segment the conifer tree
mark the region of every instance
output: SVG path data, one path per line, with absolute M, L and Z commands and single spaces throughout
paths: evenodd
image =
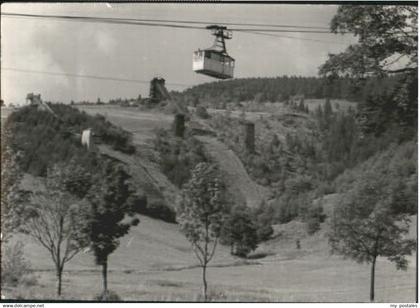
M 119 239 L 128 233 L 131 226 L 135 226 L 139 223 L 139 219 L 135 217 L 134 207 L 135 203 L 134 194 L 128 182 L 130 177 L 121 167 L 110 161 L 105 161 L 102 172 L 95 178 L 95 183 L 88 195 L 88 199 L 91 205 L 89 213 L 87 213 L 87 223 L 84 231 L 89 235 L 90 244 L 94 254 L 96 264 L 102 266 L 103 289 L 103 293 L 102 300 L 108 299 L 108 281 L 107 277 L 108 269 L 108 257 L 119 247 Z

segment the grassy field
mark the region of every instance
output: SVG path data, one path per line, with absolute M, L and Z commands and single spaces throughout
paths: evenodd
M 230 256 L 228 247 L 219 246 L 208 272 L 208 279 L 213 300 L 228 301 L 257 301 L 340 302 L 369 301 L 369 265 L 356 263 L 352 261 L 329 255 L 327 241 L 323 232 L 310 237 L 298 233 L 302 226 L 297 221 L 286 225 L 276 226 L 276 237 L 260 246 L 254 255 L 268 255 L 263 258 L 245 260 Z M 110 257 L 109 287 L 125 300 L 146 301 L 191 301 L 200 300 L 201 284 L 201 271 L 187 241 L 179 231 L 178 226 L 146 217 L 141 217 L 141 223 L 122 239 L 120 246 Z M 408 271 L 399 271 L 386 259 L 380 258 L 377 264 L 376 289 L 376 302 L 411 302 L 415 300 L 415 256 L 411 256 Z M 25 244 L 25 253 L 31 263 L 38 281 L 35 285 L 2 290 L 7 299 L 20 296 L 24 298 L 55 299 L 55 276 L 49 255 L 35 243 L 24 237 L 19 237 Z M 63 299 L 81 299 L 90 300 L 102 290 L 100 268 L 94 265 L 91 253 L 86 251 L 78 256 L 67 265 L 64 276 Z M 301 238 L 301 250 L 295 247 L 296 235 Z
M 136 108 L 125 108 L 117 106 L 93 106 L 81 105 L 76 108 L 92 115 L 101 114 L 114 124 L 122 127 L 126 130 L 133 133 L 133 140 L 135 144 L 143 145 L 146 141 L 154 136 L 154 131 L 159 128 L 169 128 L 173 120 L 173 115 L 168 115 L 161 113 L 142 111 Z
M 230 256 L 228 247 L 219 246 L 208 272 L 209 286 L 212 300 L 222 301 L 331 302 L 369 302 L 370 267 L 366 264 L 358 264 L 350 260 L 344 260 L 337 256 L 330 256 L 324 229 L 310 237 L 305 234 L 302 223 L 292 222 L 285 225 L 275 226 L 275 235 L 273 239 L 261 245 L 254 254 L 254 258 L 245 260 Z M 122 239 L 119 247 L 109 258 L 109 287 L 124 300 L 145 301 L 194 301 L 201 300 L 201 272 L 189 243 L 179 231 L 178 226 L 142 216 L 140 225 L 132 228 L 129 234 Z M 45 299 L 55 299 L 55 275 L 50 257 L 44 249 L 28 238 L 21 236 L 15 239 L 25 243 L 25 253 L 33 268 L 38 283 L 14 288 L 2 288 L 2 294 L 7 298 Z M 408 271 L 397 271 L 392 263 L 381 257 L 377 262 L 376 285 L 376 302 L 415 302 L 416 256 L 410 256 Z M 91 252 L 87 251 L 77 256 L 65 267 L 62 299 L 90 300 L 101 291 L 102 281 L 99 267 L 95 265 Z M 140 145 L 153 135 L 153 130 L 159 127 L 170 127 L 173 116 L 116 107 L 82 107 L 89 113 L 102 113 L 111 121 L 134 133 L 135 142 Z M 301 240 L 301 249 L 296 248 L 296 238 Z M 410 235 L 416 237 L 414 222 Z M 333 197 L 325 199 L 325 203 L 332 203 Z

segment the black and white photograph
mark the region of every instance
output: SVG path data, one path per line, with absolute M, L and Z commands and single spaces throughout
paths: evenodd
M 112 302 L 117 306 L 132 303 L 265 303 L 290 304 L 349 303 L 360 304 L 381 303 L 388 307 L 418 307 L 418 2 L 288 2 L 3 2 L 1 8 L 1 307 L 47 307 L 60 303 L 87 304 Z

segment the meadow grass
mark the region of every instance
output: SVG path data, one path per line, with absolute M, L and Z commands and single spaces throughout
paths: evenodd
M 275 302 L 369 302 L 369 264 L 361 264 L 328 254 L 324 238 L 315 236 L 302 239 L 302 249 L 298 252 L 292 240 L 277 238 L 262 245 L 256 253 L 269 249 L 271 254 L 257 260 L 243 260 L 229 256 L 228 247 L 220 246 L 215 258 L 208 270 L 208 281 L 212 301 L 232 302 L 240 301 Z M 110 259 L 109 287 L 125 301 L 201 301 L 201 271 L 191 251 L 187 252 L 179 250 L 179 246 L 189 245 L 174 225 L 143 217 L 142 223 L 123 239 L 121 245 Z M 376 302 L 413 302 L 415 298 L 415 256 L 410 256 L 408 271 L 397 271 L 394 265 L 382 257 L 377 261 L 376 286 Z M 95 295 L 100 293 L 102 284 L 100 268 L 95 266 L 91 255 L 83 255 L 74 264 L 70 263 L 63 276 L 63 299 L 92 300 Z M 38 284 L 26 287 L 10 288 L 2 291 L 7 298 L 44 299 L 52 300 L 57 299 L 54 293 L 56 281 L 52 263 L 44 263 L 46 256 L 41 257 L 42 253 L 39 249 L 40 256 L 33 254 L 32 265 L 39 268 L 35 273 Z M 126 245 L 131 236 L 139 236 L 137 241 L 132 240 L 128 252 Z M 156 227 L 161 231 L 155 234 Z M 41 270 L 40 265 L 48 267 Z

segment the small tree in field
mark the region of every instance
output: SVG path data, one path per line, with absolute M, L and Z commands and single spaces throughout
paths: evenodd
M 206 163 L 199 163 L 192 172 L 192 176 L 190 180 L 184 187 L 182 193 L 182 197 L 177 210 L 178 218 L 182 230 L 185 235 L 192 245 L 192 248 L 202 268 L 203 290 L 204 301 L 207 301 L 207 289 L 206 270 L 208 264 L 214 256 L 220 233 L 221 226 L 223 222 L 224 209 L 223 196 L 223 188 L 216 166 Z
M 20 216 L 21 220 L 19 231 L 28 235 L 45 248 L 49 253 L 55 266 L 57 281 L 57 295 L 60 296 L 62 291 L 62 275 L 65 263 L 69 262 L 75 255 L 88 245 L 87 239 L 80 231 L 83 226 L 82 206 L 79 198 L 69 191 L 77 189 L 80 193 L 78 181 L 83 181 L 84 187 L 88 187 L 88 182 L 84 181 L 83 172 L 76 166 L 71 163 L 67 166 L 57 165 L 48 170 L 45 185 L 45 190 L 33 193 L 31 193 L 27 201 L 15 204 L 15 213 Z
M 382 177 L 382 175 L 374 175 L 358 182 L 354 190 L 346 194 L 344 202 L 336 209 L 332 218 L 329 239 L 333 251 L 342 255 L 353 259 L 360 263 L 366 262 L 371 264 L 371 275 L 370 300 L 374 302 L 375 269 L 377 257 L 382 256 L 386 257 L 392 262 L 396 264 L 397 269 L 406 270 L 408 263 L 404 256 L 410 254 L 416 245 L 416 241 L 404 238 L 409 229 L 409 219 L 408 215 L 395 210 L 392 205 L 388 187 Z
M 87 222 L 85 231 L 88 235 L 95 258 L 96 265 L 102 265 L 103 291 L 102 299 L 107 300 L 109 295 L 108 290 L 107 277 L 108 257 L 119 245 L 119 238 L 127 234 L 131 226 L 136 226 L 140 219 L 133 217 L 135 213 L 134 209 L 135 201 L 133 192 L 128 182 L 129 176 L 121 167 L 111 162 L 105 161 L 102 173 L 96 178 L 95 183 L 88 195 L 88 199 L 91 205 L 90 211 L 87 218 Z

